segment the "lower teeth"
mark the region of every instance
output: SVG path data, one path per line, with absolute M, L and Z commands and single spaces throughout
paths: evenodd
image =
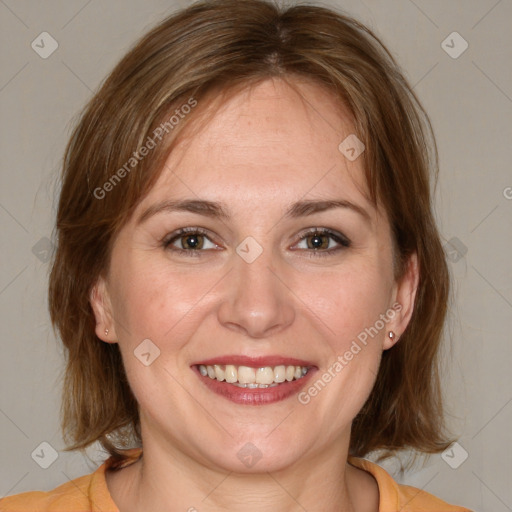
M 257 383 L 242 384 L 237 382 L 235 383 L 230 383 L 238 387 L 245 388 L 253 389 L 258 388 L 263 388 L 274 387 L 278 385 L 278 383 L 273 383 L 269 385 L 267 384 L 255 384 Z

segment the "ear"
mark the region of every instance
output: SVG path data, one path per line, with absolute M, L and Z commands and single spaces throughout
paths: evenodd
M 96 324 L 95 331 L 98 338 L 107 343 L 117 343 L 117 338 L 113 318 L 110 298 L 105 281 L 103 277 L 99 277 L 91 290 L 89 300 L 95 316 Z
M 406 271 L 399 282 L 395 283 L 393 291 L 393 301 L 389 308 L 395 312 L 394 316 L 389 315 L 390 319 L 386 327 L 386 335 L 383 344 L 383 349 L 387 350 L 400 340 L 399 339 L 405 330 L 412 316 L 419 279 L 419 271 L 417 254 L 414 253 L 408 258 Z M 387 334 L 389 331 L 393 331 L 395 335 L 394 339 L 390 339 Z

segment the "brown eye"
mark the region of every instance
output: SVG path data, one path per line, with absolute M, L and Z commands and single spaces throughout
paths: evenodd
M 181 242 L 181 249 L 191 249 L 195 250 L 202 249 L 204 245 L 204 235 L 200 234 L 188 234 L 183 236 L 179 237 L 179 241 Z
M 351 241 L 342 234 L 326 228 L 315 228 L 303 234 L 300 238 L 297 248 L 301 250 L 305 250 L 307 255 L 316 256 L 329 256 L 349 247 L 351 246 Z
M 312 235 L 308 235 L 306 238 L 308 248 L 313 249 L 327 249 L 329 246 L 329 236 L 322 234 L 316 234 Z
M 168 235 L 162 242 L 163 247 L 167 250 L 185 255 L 199 256 L 211 249 L 219 249 L 219 246 L 212 242 L 206 231 L 201 228 L 186 227 L 188 228 L 182 228 Z

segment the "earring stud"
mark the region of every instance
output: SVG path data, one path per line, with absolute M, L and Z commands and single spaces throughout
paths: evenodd
M 389 331 L 388 333 L 388 337 L 392 340 L 394 340 L 395 336 L 396 336 L 394 332 L 393 331 Z
M 107 336 L 109 331 L 109 329 L 105 329 L 105 336 Z

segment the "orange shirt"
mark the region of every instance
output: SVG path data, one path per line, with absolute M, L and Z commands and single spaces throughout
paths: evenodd
M 112 460 L 108 459 L 93 473 L 83 476 L 61 485 L 49 492 L 35 491 L 18 494 L 0 499 L 0 512 L 120 512 L 109 493 L 105 477 L 105 470 L 112 465 Z M 370 473 L 377 481 L 380 495 L 379 504 L 379 512 L 472 512 L 467 508 L 450 505 L 430 494 L 413 487 L 397 484 L 385 470 L 376 464 L 364 459 L 349 457 L 349 463 Z M 128 465 L 139 458 L 141 452 L 140 448 L 126 451 L 130 458 L 122 466 Z

